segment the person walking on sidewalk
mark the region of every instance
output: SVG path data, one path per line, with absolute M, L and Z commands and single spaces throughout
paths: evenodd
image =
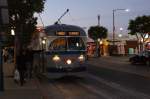
M 17 68 L 20 74 L 20 83 L 22 87 L 25 81 L 25 76 L 27 68 L 26 65 L 26 59 L 27 61 L 26 55 L 26 51 L 24 50 L 20 52 L 20 53 L 17 57 Z
M 7 48 L 4 48 L 3 51 L 2 56 L 3 54 L 4 62 L 7 62 L 8 58 L 8 52 Z

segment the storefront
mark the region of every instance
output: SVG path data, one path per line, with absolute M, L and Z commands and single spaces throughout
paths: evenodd
M 146 51 L 147 50 L 150 50 L 150 42 L 147 42 L 145 46 Z
M 96 45 L 94 41 L 95 40 L 93 40 L 90 38 L 88 38 L 87 43 L 87 55 L 90 57 L 94 57 L 96 50 Z
M 101 48 L 99 49 L 99 53 L 103 56 L 108 56 L 109 54 L 108 49 L 109 45 L 108 47 L 109 43 L 106 39 L 104 39 L 100 41 L 99 42 L 97 47 L 96 47 L 96 43 L 93 41 L 95 40 L 93 40 L 89 38 L 88 37 L 87 48 L 87 54 L 89 57 L 93 57 L 97 55 L 97 53 L 95 52 L 97 52 L 96 48 Z

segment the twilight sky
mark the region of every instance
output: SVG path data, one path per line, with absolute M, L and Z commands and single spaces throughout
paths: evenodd
M 135 17 L 145 15 L 150 15 L 150 0 L 47 0 L 45 4 L 45 8 L 41 15 L 43 22 L 45 26 L 54 24 L 54 22 L 67 10 L 65 9 L 69 9 L 69 13 L 68 13 L 61 19 L 61 23 L 64 24 L 78 25 L 78 26 L 82 27 L 86 27 L 86 31 L 90 26 L 96 25 L 98 24 L 97 20 L 97 16 L 100 15 L 100 25 L 106 27 L 111 34 L 112 32 L 112 22 L 113 20 L 112 15 L 113 9 L 126 9 L 126 8 L 130 9 L 130 12 L 120 11 L 122 10 L 117 10 L 115 13 L 115 19 L 116 33 L 118 33 L 121 31 L 118 29 L 122 27 L 123 29 L 122 33 L 126 33 L 127 31 L 128 24 L 130 19 L 135 19 Z M 40 20 L 38 20 L 38 25 L 42 25 Z

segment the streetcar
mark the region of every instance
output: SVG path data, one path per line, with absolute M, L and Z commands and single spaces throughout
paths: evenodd
M 46 49 L 44 52 L 44 62 L 46 73 L 75 73 L 82 72 L 86 71 L 86 62 L 87 56 L 86 54 L 87 50 L 86 43 L 87 37 L 86 33 L 81 27 L 73 25 L 61 24 L 53 24 L 55 25 L 46 26 L 44 30 L 46 34 L 45 40 L 46 42 Z

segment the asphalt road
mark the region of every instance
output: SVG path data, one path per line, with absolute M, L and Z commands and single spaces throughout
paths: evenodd
M 101 62 L 101 64 L 96 65 L 98 66 L 90 65 L 88 67 L 88 72 L 97 76 L 107 81 L 116 83 L 127 88 L 141 92 L 145 94 L 146 94 L 150 95 L 150 85 L 149 87 L 150 81 L 150 77 L 146 76 L 148 77 L 144 76 L 138 75 L 134 73 L 124 72 L 120 70 L 107 68 L 108 67 L 113 67 L 113 65 L 118 65 L 125 67 L 132 66 L 130 67 L 135 67 L 135 66 L 128 63 L 121 63 L 120 61 L 119 65 L 118 62 L 119 61 L 112 63 L 109 61 L 105 62 Z M 141 66 L 143 65 L 137 65 L 137 66 Z M 145 67 L 143 66 L 143 67 L 141 69 Z M 119 69 L 119 66 L 118 67 Z
M 39 86 L 40 84 L 40 90 L 42 94 L 44 99 L 150 99 L 150 85 L 149 87 L 150 82 L 150 78 L 142 76 L 137 75 L 133 73 L 129 73 L 117 70 L 114 70 L 103 67 L 106 65 L 108 66 L 119 65 L 130 66 L 130 64 L 118 63 L 102 62 L 102 63 L 97 65 L 97 66 L 89 64 L 88 63 L 88 68 L 87 72 L 83 73 L 82 75 L 74 76 L 66 74 L 67 75 L 57 78 L 46 78 L 42 77 L 41 76 Z

